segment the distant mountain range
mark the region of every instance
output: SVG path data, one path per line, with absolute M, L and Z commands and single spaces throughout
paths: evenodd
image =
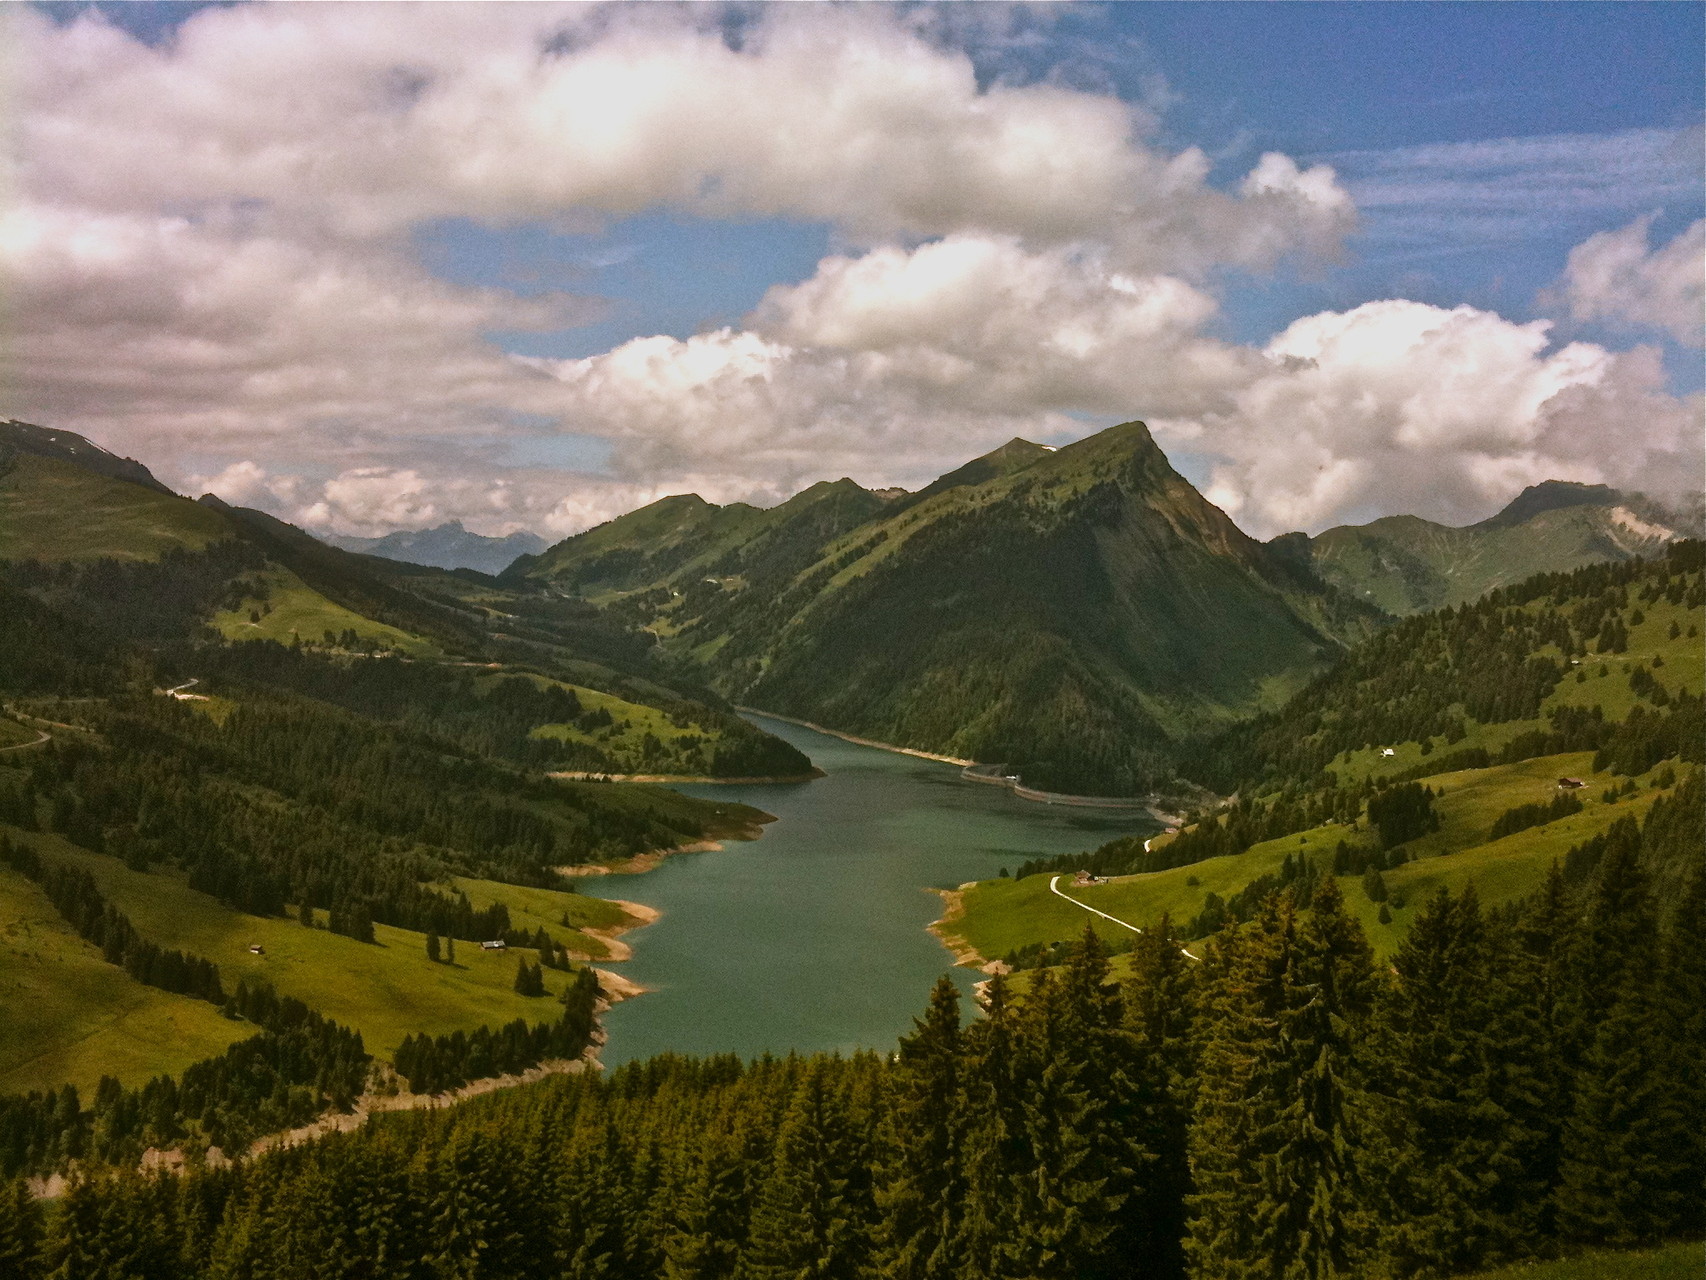
M 530 532 L 521 531 L 502 537 L 491 537 L 467 531 L 458 519 L 431 528 L 415 531 L 396 531 L 381 537 L 371 538 L 325 534 L 319 536 L 327 543 L 345 550 L 424 566 L 448 569 L 467 568 L 494 575 L 504 571 L 518 556 L 536 554 L 547 547 L 545 540 Z
M 1164 784 L 1184 745 L 1227 723 L 1275 706 L 1386 618 L 1467 599 L 1540 571 L 1654 553 L 1674 537 L 1698 530 L 1636 494 L 1555 482 L 1529 489 L 1495 518 L 1460 530 L 1405 516 L 1258 544 L 1172 469 L 1142 423 L 1128 423 L 1058 450 L 1017 439 L 912 493 L 870 492 L 848 479 L 816 484 L 774 509 L 714 505 L 693 494 L 666 498 L 513 564 L 503 580 L 548 584 L 661 636 L 666 647 L 732 699 L 891 743 L 1013 765 L 1033 786 L 1123 794 Z
M 671 496 L 544 549 L 529 535 L 484 539 L 453 522 L 433 530 L 325 543 L 263 513 L 177 498 L 139 463 L 110 454 L 73 433 L 0 422 L 0 558 L 153 558 L 172 547 L 195 550 L 235 537 L 258 546 L 275 567 L 271 600 L 304 603 L 224 623 L 245 634 L 316 637 L 372 619 L 392 646 L 411 638 L 447 649 L 583 664 L 586 680 L 643 703 L 695 688 L 881 741 L 1011 766 L 1031 784 L 1051 790 L 1129 795 L 1172 784 L 1176 762 L 1220 727 L 1277 707 L 1354 643 L 1399 616 L 1461 601 L 1540 572 L 1654 554 L 1675 538 L 1700 534 L 1701 519 L 1607 487 L 1551 482 L 1528 489 L 1494 518 L 1459 529 L 1405 515 L 1262 543 L 1247 536 L 1171 467 L 1143 424 L 1134 421 L 1057 450 L 1017 439 L 913 492 L 867 490 L 848 478 L 818 483 L 774 508 L 712 504 L 693 494 Z M 500 573 L 496 581 L 446 573 L 443 565 Z
M 1411 516 L 1386 517 L 1364 525 L 1332 528 L 1312 539 L 1302 534 L 1286 535 L 1272 544 L 1284 553 L 1295 555 L 1330 583 L 1397 616 L 1469 601 L 1496 587 L 1520 581 L 1538 572 L 1569 569 L 1588 563 L 1657 554 L 1669 541 L 1705 534 L 1701 512 L 1671 511 L 1642 495 L 1601 486 L 1549 480 L 1525 490 L 1496 516 L 1466 527 L 1449 527 Z
M 650 629 L 731 698 L 896 744 L 1014 765 L 1033 783 L 1053 789 L 1126 793 L 1162 783 L 1180 740 L 1278 703 L 1352 641 L 1381 625 L 1378 611 L 1334 591 L 1303 566 L 1248 537 L 1171 468 L 1142 423 L 1128 423 L 1056 451 L 1017 439 L 913 494 L 883 497 L 845 479 L 817 484 L 772 510 L 710 504 L 693 495 L 667 498 L 515 564 L 504 581 L 531 580 L 585 596 Z

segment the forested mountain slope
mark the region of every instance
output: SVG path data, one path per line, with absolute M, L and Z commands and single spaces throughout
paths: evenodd
M 707 688 L 678 688 L 678 671 L 659 659 L 654 638 L 580 603 L 507 590 L 491 578 L 408 566 L 338 550 L 273 517 L 206 497 L 195 503 L 172 493 L 136 462 L 117 458 L 73 433 L 10 423 L 0 425 L 0 565 L 11 561 L 10 584 L 41 601 L 78 601 L 75 614 L 109 641 L 268 641 L 358 663 L 389 652 L 414 661 L 402 678 L 418 684 L 414 697 L 393 700 L 394 707 L 420 707 L 447 696 L 472 715 L 502 682 L 473 680 L 475 663 L 558 686 L 558 703 L 538 702 L 534 723 L 517 726 L 531 763 L 563 770 L 701 776 L 798 776 L 811 766 L 794 748 L 744 722 Z M 275 666 L 272 674 L 307 672 L 313 665 Z M 52 660 L 20 651 L 16 663 Z M 515 699 L 499 720 L 515 725 Z
M 1173 836 L 1116 842 L 1088 855 L 1020 866 L 1015 879 L 988 882 L 967 893 L 957 932 L 986 956 L 1040 962 L 1077 935 L 1086 913 L 1048 890 L 1051 877 L 1083 868 L 1114 878 L 1109 883 L 1072 889 L 1074 896 L 1134 925 L 1149 926 L 1166 914 L 1186 937 L 1200 937 L 1251 911 L 1276 887 L 1338 876 L 1345 899 L 1382 952 L 1398 947 L 1412 925 L 1415 904 L 1436 890 L 1474 887 L 1486 904 L 1505 903 L 1539 890 L 1555 866 L 1571 884 L 1585 878 L 1609 849 L 1633 841 L 1644 849 L 1644 873 L 1663 894 L 1679 893 L 1703 847 L 1701 767 L 1706 760 L 1706 601 L 1701 543 L 1673 544 L 1662 557 L 1534 576 L 1469 604 L 1409 618 L 1365 642 L 1281 710 L 1234 727 L 1186 759 L 1190 774 L 1235 801 Z M 1109 939 L 1131 939 L 1130 931 L 1106 924 Z
M 1345 599 L 1287 558 L 1248 538 L 1172 469 L 1142 424 L 1130 423 L 1053 452 L 1020 440 L 893 504 L 846 481 L 815 486 L 773 511 L 712 507 L 693 497 L 671 498 L 570 540 L 508 575 L 601 597 L 611 612 L 647 625 L 730 697 L 887 742 L 1011 764 L 1031 784 L 1058 790 L 1129 794 L 1167 783 L 1182 742 L 1278 702 L 1379 622 L 1375 610 Z
M 1603 486 L 1550 481 L 1528 488 L 1494 517 L 1467 527 L 1449 527 L 1412 516 L 1389 516 L 1366 525 L 1335 527 L 1311 539 L 1294 533 L 1276 541 L 1277 548 L 1299 555 L 1328 582 L 1393 614 L 1403 615 L 1470 601 L 1490 590 L 1544 572 L 1570 570 L 1586 564 L 1655 555 L 1672 539 L 1706 535 L 1699 515 L 1668 511 L 1642 495 L 1625 493 Z

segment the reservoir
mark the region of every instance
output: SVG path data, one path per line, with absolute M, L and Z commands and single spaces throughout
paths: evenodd
M 724 850 L 673 856 L 648 873 L 599 878 L 596 893 L 641 902 L 664 913 L 656 923 L 626 935 L 635 957 L 611 968 L 652 990 L 613 1008 L 605 1020 L 610 1039 L 600 1057 L 607 1066 L 666 1052 L 740 1054 L 889 1049 L 911 1026 L 937 976 L 952 971 L 965 992 L 983 975 L 959 967 L 925 927 L 942 913 L 942 899 L 928 890 L 994 876 L 1032 857 L 1087 851 L 1123 834 L 1151 834 L 1161 828 L 1146 812 L 1054 806 L 1022 800 L 999 788 L 960 780 L 958 767 L 863 746 L 754 714 L 749 719 L 804 751 L 828 776 L 796 784 L 679 786 L 688 795 L 748 804 L 778 816 L 757 841 L 724 841 Z

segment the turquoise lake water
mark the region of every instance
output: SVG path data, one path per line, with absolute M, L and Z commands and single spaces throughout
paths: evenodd
M 727 841 L 722 851 L 673 856 L 652 872 L 582 882 L 585 891 L 646 903 L 664 913 L 657 923 L 625 935 L 636 955 L 612 968 L 654 990 L 615 1007 L 605 1019 L 610 1038 L 601 1057 L 607 1066 L 668 1051 L 698 1054 L 887 1049 L 908 1029 L 938 975 L 952 970 L 966 991 L 981 975 L 958 967 L 925 927 L 941 914 L 941 898 L 927 890 L 993 876 L 1031 857 L 1088 850 L 1122 834 L 1150 834 L 1160 828 L 1146 813 L 1069 808 L 1023 801 L 996 787 L 960 780 L 959 768 L 858 745 L 756 714 L 748 719 L 801 748 L 828 776 L 801 784 L 681 786 L 688 795 L 746 803 L 778 816 L 757 841 Z

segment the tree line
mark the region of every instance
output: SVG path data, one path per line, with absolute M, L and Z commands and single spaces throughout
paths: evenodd
M 271 1279 L 334 1275 L 541 1277 L 939 1277 L 945 1280 L 1443 1276 L 1586 1245 L 1630 1245 L 1696 1230 L 1706 1158 L 1706 894 L 1699 812 L 1649 818 L 1634 840 L 1611 842 L 1577 885 L 1557 873 L 1527 902 L 1487 911 L 1471 891 L 1429 899 L 1391 961 L 1378 964 L 1330 876 L 1270 894 L 1246 922 L 1219 931 L 1192 964 L 1165 926 L 1136 941 L 1130 982 L 1115 984 L 1093 931 L 1061 970 L 1034 973 L 1022 990 L 993 979 L 982 1018 L 967 1022 L 946 980 L 893 1055 L 648 1060 L 603 1077 L 562 1077 L 443 1111 L 386 1117 L 361 1131 L 178 1180 L 127 1175 L 80 1180 L 51 1212 L 15 1196 L 5 1243 L 18 1274 Z M 1686 888 L 1663 907 L 1653 889 L 1657 868 L 1686 871 Z

